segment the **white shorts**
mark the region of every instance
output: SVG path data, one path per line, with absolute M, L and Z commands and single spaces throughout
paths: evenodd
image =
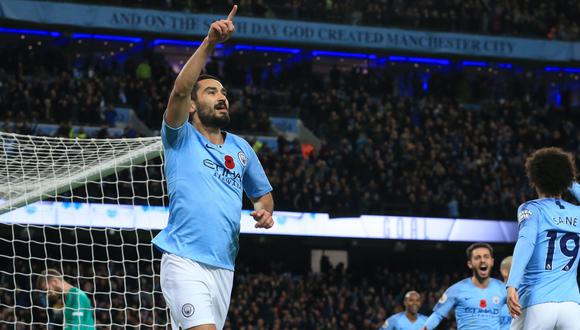
M 573 302 L 562 302 L 560 303 L 547 303 L 534 305 L 522 310 L 520 317 L 512 319 L 512 321 L 510 330 L 580 330 L 580 304 Z
M 163 295 L 170 310 L 172 330 L 185 329 L 204 324 L 214 324 L 217 329 L 222 329 L 225 323 L 230 301 L 234 272 L 229 270 L 214 267 L 172 254 L 164 253 L 161 262 L 160 282 Z

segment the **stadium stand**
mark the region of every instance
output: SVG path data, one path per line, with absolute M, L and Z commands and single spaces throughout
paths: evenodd
M 328 0 L 306 1 L 302 0 L 280 1 L 247 0 L 240 2 L 240 15 L 245 16 L 326 22 L 344 24 L 391 27 L 455 32 L 534 37 L 563 40 L 578 40 L 580 36 L 580 28 L 575 18 L 580 16 L 580 5 L 574 0 L 548 1 L 442 1 L 420 0 L 408 1 L 392 0 L 370 1 L 338 1 Z M 124 6 L 131 6 L 198 13 L 222 13 L 228 11 L 232 1 L 155 0 L 157 1 L 127 0 L 101 1 L 97 0 L 86 0 L 82 2 Z

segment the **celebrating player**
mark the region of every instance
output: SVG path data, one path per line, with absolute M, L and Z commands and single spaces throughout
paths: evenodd
M 507 284 L 507 290 L 509 311 L 514 317 L 511 329 L 562 329 L 571 330 L 580 329 L 580 295 L 577 281 L 578 257 L 580 246 L 580 207 L 562 200 L 562 194 L 571 187 L 573 195 L 580 200 L 580 186 L 573 182 L 575 177 L 575 165 L 572 155 L 557 148 L 544 148 L 536 151 L 525 161 L 526 172 L 531 185 L 535 188 L 539 198 L 522 204 L 518 210 L 519 233 L 513 256 L 513 262 Z
M 37 279 L 36 285 L 40 290 L 47 291 L 49 297 L 62 297 L 64 308 L 64 330 L 86 330 L 95 329 L 95 322 L 93 316 L 93 308 L 89 299 L 85 292 L 65 281 L 62 274 L 55 269 L 47 269 L 40 274 Z
M 500 330 L 506 330 L 510 329 L 511 325 L 512 318 L 509 311 L 507 304 L 502 307 L 500 314 Z M 512 256 L 508 256 L 501 261 L 500 267 L 500 271 L 504 284 L 506 284 L 508 280 L 510 270 L 512 261 Z
M 161 263 L 161 287 L 170 312 L 173 329 L 222 329 L 227 315 L 233 282 L 234 265 L 238 250 L 242 201 L 244 191 L 254 203 L 255 210 L 252 214 L 259 228 L 271 228 L 274 224 L 272 217 L 273 207 L 272 188 L 254 151 L 246 141 L 235 135 L 221 130 L 229 123 L 228 102 L 226 89 L 217 78 L 199 74 L 218 42 L 225 42 L 234 32 L 233 19 L 237 10 L 235 5 L 227 18 L 211 24 L 208 34 L 177 77 L 164 116 L 161 132 L 166 162 L 165 169 L 170 198 L 168 226 L 152 240 L 156 247 L 164 252 Z
M 405 311 L 393 315 L 387 319 L 381 329 L 382 330 L 417 330 L 422 328 L 427 318 L 426 316 L 418 313 L 419 310 L 422 304 L 422 297 L 417 291 L 408 291 L 404 297 L 404 301 Z
M 424 329 L 435 329 L 442 319 L 448 315 L 451 310 L 455 308 L 458 330 L 500 329 L 500 311 L 506 300 L 505 285 L 500 281 L 490 277 L 494 262 L 493 255 L 493 249 L 488 243 L 475 243 L 467 248 L 467 265 L 473 272 L 473 276 L 465 279 L 449 287 L 440 299 L 433 312 L 426 322 Z

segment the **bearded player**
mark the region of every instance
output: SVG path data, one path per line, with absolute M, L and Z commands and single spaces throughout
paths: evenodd
M 161 264 L 161 287 L 170 312 L 173 329 L 215 330 L 223 328 L 229 306 L 233 282 L 234 264 L 238 249 L 243 192 L 253 201 L 255 211 L 251 214 L 256 221 L 256 227 L 269 229 L 274 225 L 272 215 L 274 204 L 271 193 L 272 188 L 254 151 L 246 141 L 235 135 L 222 130 L 230 122 L 227 90 L 216 77 L 199 74 L 218 43 L 226 41 L 234 31 L 233 19 L 237 10 L 235 5 L 226 19 L 212 23 L 204 40 L 183 68 L 176 79 L 162 123 L 161 136 L 164 147 L 165 169 L 170 200 L 168 226 L 153 239 L 154 245 L 163 252 Z

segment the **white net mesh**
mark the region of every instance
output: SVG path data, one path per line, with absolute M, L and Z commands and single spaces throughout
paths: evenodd
M 57 328 L 64 325 L 66 294 L 49 295 L 36 284 L 39 273 L 52 267 L 64 275 L 64 280 L 87 293 L 93 309 L 93 317 L 98 328 L 166 328 L 168 319 L 159 284 L 159 254 L 150 244 L 155 231 L 165 226 L 167 198 L 163 175 L 162 145 L 159 138 L 119 139 L 67 139 L 0 133 L 0 329 L 28 329 Z

